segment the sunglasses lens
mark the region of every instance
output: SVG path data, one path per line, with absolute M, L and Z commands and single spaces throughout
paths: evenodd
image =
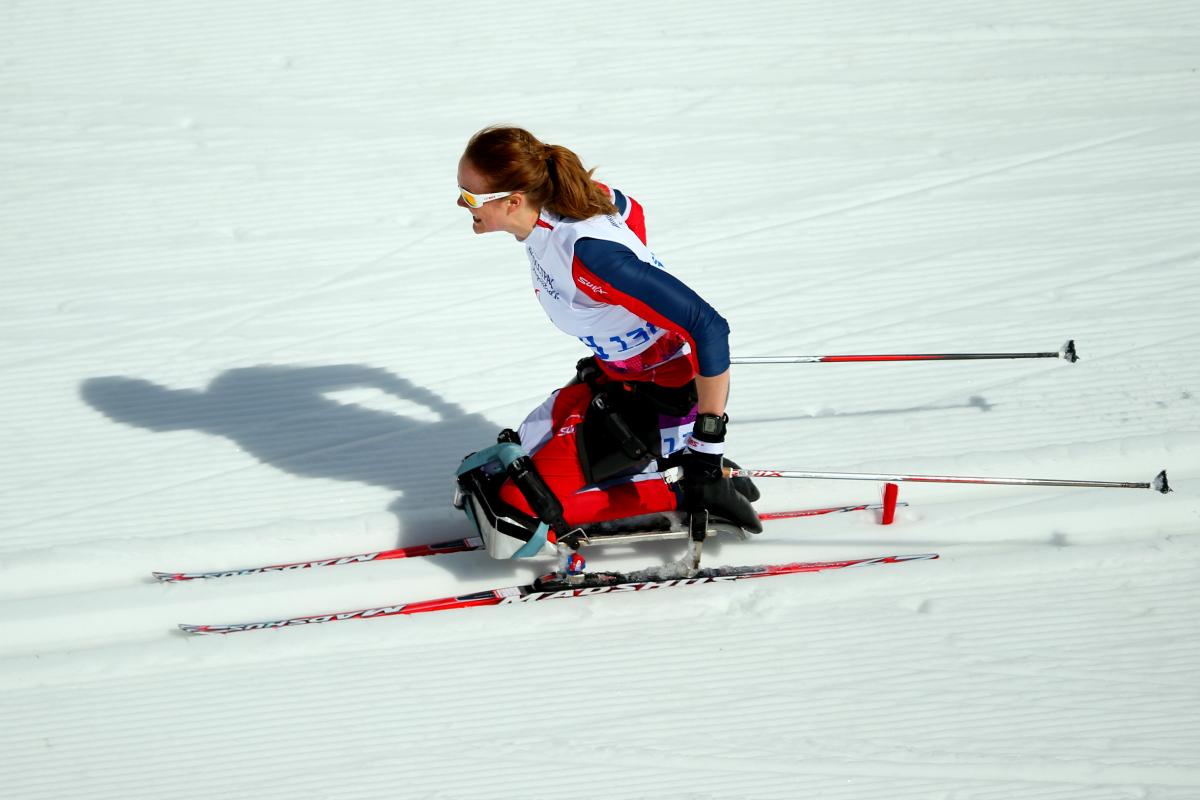
M 460 194 L 466 204 L 473 209 L 478 209 L 482 204 L 475 195 L 465 190 L 460 189 Z

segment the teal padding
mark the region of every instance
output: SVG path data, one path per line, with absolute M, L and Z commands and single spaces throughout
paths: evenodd
M 493 445 L 469 456 L 462 461 L 456 473 L 459 476 L 497 462 L 506 470 L 516 460 L 527 455 L 521 447 L 513 443 L 504 442 Z M 549 527 L 544 521 L 538 525 L 530 540 L 514 553 L 510 558 L 525 558 L 537 555 L 547 543 Z M 475 513 L 472 500 L 468 498 L 463 510 L 482 535 L 482 520 L 478 519 Z
M 546 543 L 547 539 L 548 527 L 547 523 L 541 523 L 532 535 L 530 540 L 510 557 L 513 558 L 526 558 L 534 556 L 538 554 Z
M 460 476 L 472 470 L 483 466 L 493 461 L 498 461 L 506 469 L 517 459 L 526 455 L 519 445 L 505 442 L 490 446 L 465 458 L 458 468 L 456 475 Z

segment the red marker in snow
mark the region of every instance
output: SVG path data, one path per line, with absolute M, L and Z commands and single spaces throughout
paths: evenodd
M 888 525 L 893 522 L 895 513 L 898 495 L 898 485 L 894 483 L 886 483 L 884 488 L 883 509 L 882 513 L 881 524 Z

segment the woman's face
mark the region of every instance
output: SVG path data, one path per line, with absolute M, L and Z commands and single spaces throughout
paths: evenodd
M 505 231 L 508 218 L 505 208 L 505 201 L 510 198 L 502 198 L 486 202 L 479 208 L 471 208 L 459 195 L 457 205 L 467 210 L 472 216 L 474 233 L 478 234 L 497 231 Z M 492 191 L 484 177 L 463 157 L 459 162 L 457 174 L 458 185 L 472 193 L 482 194 Z

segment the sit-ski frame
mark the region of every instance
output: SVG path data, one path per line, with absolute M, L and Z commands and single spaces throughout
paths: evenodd
M 689 513 L 687 529 L 676 530 L 603 534 L 589 534 L 581 529 L 572 530 L 567 536 L 560 538 L 557 544 L 559 558 L 555 576 L 567 583 L 582 583 L 586 578 L 586 573 L 569 569 L 580 547 L 620 543 L 688 539 L 688 550 L 679 563 L 684 573 L 683 577 L 691 577 L 699 571 L 703 544 L 707 537 L 719 533 L 730 533 L 744 537 L 746 533 L 736 526 L 723 520 L 711 521 L 707 510 Z

